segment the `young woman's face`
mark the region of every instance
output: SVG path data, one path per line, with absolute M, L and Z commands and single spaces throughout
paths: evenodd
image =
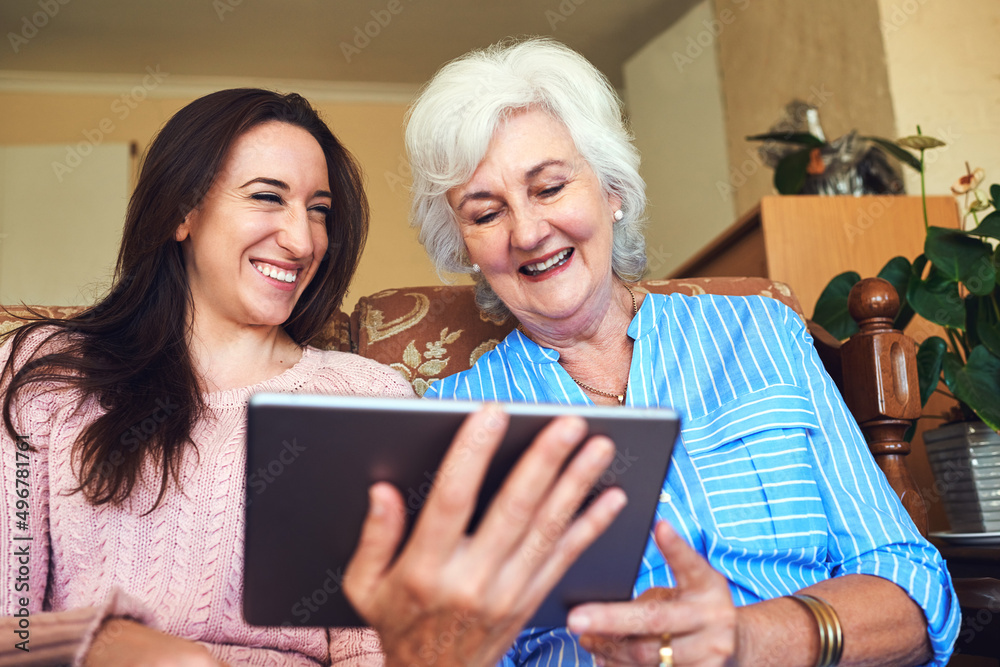
M 234 142 L 212 186 L 196 210 L 191 211 L 176 231 L 175 239 L 182 243 L 188 280 L 194 304 L 194 316 L 201 323 L 216 326 L 278 326 L 287 320 L 302 293 L 315 275 L 328 249 L 327 218 L 332 202 L 325 156 L 317 141 L 301 127 L 274 121 L 256 126 Z

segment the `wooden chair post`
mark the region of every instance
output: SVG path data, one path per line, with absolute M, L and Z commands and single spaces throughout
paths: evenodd
M 912 339 L 891 326 L 900 306 L 897 293 L 891 284 L 879 277 L 860 281 L 851 291 L 848 300 L 849 311 L 861 330 L 840 347 L 843 378 L 842 392 L 846 403 L 860 426 L 875 460 L 921 533 L 927 535 L 928 525 L 926 506 L 905 464 L 905 458 L 910 452 L 910 445 L 903 437 L 913 420 L 920 416 L 921 408 L 916 362 L 916 344 Z

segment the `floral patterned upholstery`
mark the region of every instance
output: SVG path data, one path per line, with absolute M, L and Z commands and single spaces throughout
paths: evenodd
M 350 339 L 350 317 L 338 309 L 331 320 L 318 335 L 312 340 L 311 344 L 322 349 L 350 352 L 352 347 Z M 14 306 L 4 307 L 0 306 L 0 335 L 19 327 L 24 322 L 17 317 L 22 316 L 30 317 L 30 313 L 21 306 Z M 46 316 L 63 318 L 72 316 L 84 310 L 85 306 L 28 306 L 33 310 Z
M 483 317 L 475 304 L 473 286 L 464 285 L 402 288 L 386 290 L 359 300 L 351 317 L 351 339 L 355 352 L 390 366 L 399 372 L 411 384 L 418 395 L 423 395 L 431 382 L 471 367 L 480 356 L 494 347 L 514 328 L 512 319 L 499 326 Z M 646 291 L 660 293 L 743 295 L 762 295 L 782 301 L 804 318 L 800 305 L 786 284 L 764 278 L 697 278 L 687 279 L 642 281 L 639 286 Z
M 339 310 L 325 328 L 310 344 L 323 349 L 354 352 L 394 368 L 410 383 L 418 395 L 423 395 L 431 382 L 471 367 L 480 356 L 497 345 L 515 327 L 512 319 L 499 326 L 483 317 L 475 304 L 472 285 L 457 286 L 431 286 L 391 289 L 360 298 L 350 316 Z M 787 285 L 764 278 L 695 278 L 687 279 L 642 281 L 639 285 L 642 290 L 659 293 L 743 295 L 762 295 L 782 301 L 804 318 L 800 305 Z M 84 309 L 78 306 L 34 306 L 35 311 L 49 316 L 68 317 Z M 15 328 L 22 322 L 0 309 L 0 335 Z M 28 314 L 20 305 L 9 308 L 14 315 Z
M 20 317 L 31 317 L 31 313 L 23 306 L 0 306 L 0 335 L 4 334 L 17 328 L 25 322 Z M 26 306 L 32 310 L 44 316 L 58 318 L 66 318 L 75 315 L 84 310 L 85 306 Z

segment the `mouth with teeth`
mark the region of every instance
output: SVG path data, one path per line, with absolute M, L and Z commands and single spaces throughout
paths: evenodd
M 574 248 L 567 248 L 554 254 L 545 260 L 539 262 L 527 264 L 520 267 L 519 271 L 523 274 L 530 277 L 537 277 L 555 270 L 565 265 L 574 254 Z
M 299 269 L 282 268 L 260 261 L 251 261 L 251 263 L 258 272 L 266 277 L 292 286 L 298 280 Z

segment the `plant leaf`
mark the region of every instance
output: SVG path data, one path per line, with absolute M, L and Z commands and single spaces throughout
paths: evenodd
M 975 295 L 991 294 L 996 284 L 996 271 L 992 261 L 993 248 L 979 239 L 972 238 L 961 231 L 931 226 L 928 230 L 925 245 L 925 254 L 937 269 L 953 280 L 962 283 Z
M 850 271 L 840 274 L 831 280 L 824 289 L 817 301 L 812 319 L 839 340 L 847 339 L 859 330 L 857 324 L 850 315 L 848 309 L 848 296 L 852 287 L 861 280 L 858 273 Z
M 768 133 L 750 136 L 746 137 L 747 140 L 762 141 L 775 141 L 780 143 L 784 143 L 814 147 L 822 147 L 826 143 L 810 133 L 780 132 L 778 133 Z
M 978 300 L 975 324 L 975 332 L 977 340 L 995 355 L 1000 356 L 1000 316 L 997 311 L 996 293 L 981 297 L 974 297 Z
M 900 307 L 894 322 L 894 327 L 900 330 L 905 329 L 915 313 L 906 300 L 907 288 L 912 275 L 912 267 L 909 261 L 904 257 L 898 256 L 891 259 L 879 272 L 878 277 L 886 280 L 892 284 L 896 291 L 899 298 Z
M 969 293 L 964 299 L 964 305 L 966 316 L 966 321 L 965 338 L 968 346 L 966 349 L 973 347 L 981 343 L 978 336 L 978 316 L 981 300 L 985 297 L 980 297 Z
M 951 371 L 952 381 L 949 387 L 957 398 L 968 406 L 991 428 L 995 430 L 1000 429 L 1000 359 L 981 344 L 975 347 L 970 354 L 967 364 Z
M 954 395 L 958 374 L 964 366 L 962 359 L 954 352 L 949 350 L 945 354 L 942 361 L 942 372 L 945 383 L 949 389 Z
M 915 273 L 908 286 L 907 300 L 914 310 L 923 317 L 932 322 L 957 329 L 965 329 L 965 314 L 964 305 L 958 291 L 958 283 L 950 279 L 932 266 L 927 279 L 922 279 L 916 274 L 917 262 L 914 262 Z
M 806 179 L 806 170 L 810 160 L 810 154 L 813 148 L 805 148 L 805 149 L 791 153 L 780 160 L 775 169 L 773 183 L 780 194 L 790 195 L 799 193 L 802 189 Z
M 971 235 L 987 237 L 996 239 L 1000 239 L 1000 211 L 995 210 L 983 218 L 979 225 L 973 230 L 968 231 L 967 234 Z
M 876 144 L 901 162 L 909 166 L 918 172 L 921 172 L 921 161 L 914 155 L 893 142 L 879 137 L 865 136 L 863 138 Z
M 989 190 L 992 202 L 994 209 L 1000 211 L 1000 184 L 992 184 Z
M 916 357 L 918 377 L 920 389 L 921 405 L 925 405 L 940 381 L 944 357 L 947 350 L 947 343 L 941 338 L 937 336 L 931 336 L 923 341 L 919 346 Z
M 899 146 L 916 150 L 924 150 L 943 146 L 947 145 L 942 141 L 927 135 L 912 135 L 897 139 L 895 143 Z

